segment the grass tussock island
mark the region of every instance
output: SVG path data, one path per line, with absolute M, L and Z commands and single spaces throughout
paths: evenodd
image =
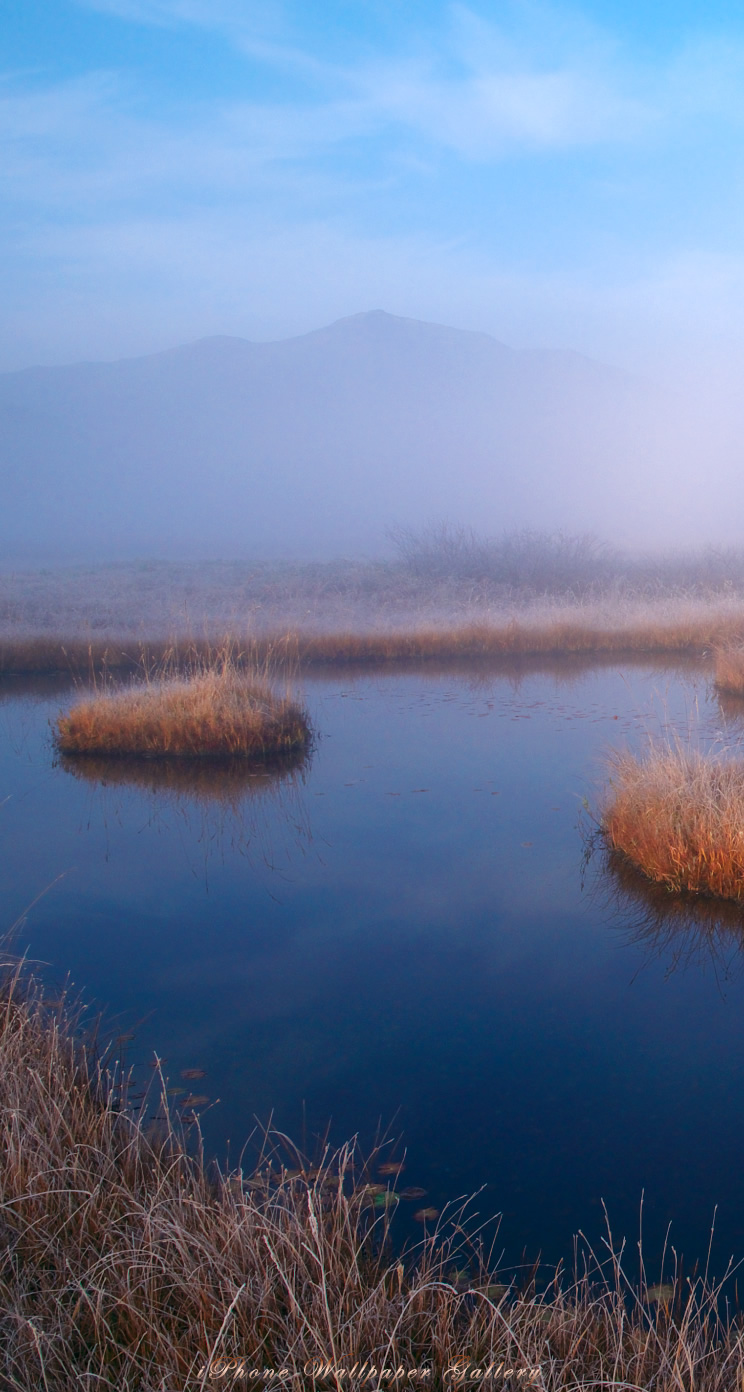
M 200 1148 L 188 1153 L 183 1130 L 171 1120 L 162 1074 L 154 1069 L 152 1091 L 161 1091 L 162 1118 L 148 1123 L 127 1104 L 126 1075 L 101 1063 L 59 1001 L 46 1004 L 38 989 L 16 970 L 5 970 L 0 995 L 0 1381 L 17 1392 L 114 1392 L 202 1392 L 210 1386 L 268 1386 L 302 1392 L 315 1388 L 527 1386 L 543 1389 L 604 1387 L 739 1392 L 744 1381 L 744 1329 L 717 1287 L 673 1273 L 650 1287 L 641 1261 L 639 1282 L 630 1284 L 615 1253 L 572 1280 L 560 1272 L 541 1296 L 529 1271 L 519 1284 L 499 1281 L 482 1243 L 457 1214 L 447 1228 L 431 1217 L 420 1244 L 407 1254 L 393 1249 L 397 1182 L 378 1154 L 363 1168 L 353 1146 L 308 1165 L 284 1139 L 289 1165 L 270 1144 L 250 1174 L 206 1166 Z
M 668 746 L 651 748 L 641 759 L 626 751 L 612 756 L 610 792 L 600 821 L 607 847 L 625 856 L 650 879 L 672 890 L 715 896 L 744 903 L 744 761 Z
M 198 758 L 206 757 L 259 759 L 305 748 L 311 738 L 307 715 L 293 699 L 278 697 L 268 682 L 239 668 L 228 658 L 211 665 L 196 665 L 183 676 L 168 670 L 155 678 L 119 687 L 108 686 L 72 706 L 57 722 L 56 743 L 61 754 L 78 755 Z

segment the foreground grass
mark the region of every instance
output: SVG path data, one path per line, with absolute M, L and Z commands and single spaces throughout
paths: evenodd
M 199 662 L 183 675 L 173 674 L 172 665 L 153 679 L 118 687 L 109 686 L 78 702 L 57 720 L 56 744 L 62 754 L 91 755 L 256 758 L 302 749 L 310 738 L 307 715 L 290 697 L 278 698 L 269 683 L 240 669 L 229 657 L 210 663 Z
M 601 820 L 606 843 L 614 851 L 622 853 L 648 877 L 674 891 L 684 890 L 744 902 L 744 762 L 669 746 L 651 748 L 641 759 L 628 752 L 618 752 L 612 758 L 611 789 Z
M 207 1169 L 200 1153 L 188 1154 L 170 1117 L 146 1127 L 126 1105 L 125 1079 L 102 1068 L 59 1005 L 46 1006 L 36 988 L 9 971 L 0 986 L 0 1379 L 18 1392 L 115 1389 L 119 1392 L 162 1392 L 210 1386 L 270 1385 L 302 1392 L 314 1387 L 464 1386 L 565 1388 L 738 1389 L 744 1378 L 744 1335 L 737 1318 L 721 1318 L 720 1289 L 681 1278 L 657 1287 L 629 1286 L 617 1256 L 573 1281 L 557 1278 L 541 1298 L 527 1280 L 521 1290 L 497 1284 L 483 1248 L 455 1221 L 448 1237 L 434 1230 L 409 1256 L 394 1253 L 390 1240 L 392 1180 L 374 1186 L 349 1147 L 311 1168 L 295 1158 L 290 1171 L 266 1151 L 251 1176 Z M 352 1378 L 341 1373 L 361 1364 L 378 1370 Z

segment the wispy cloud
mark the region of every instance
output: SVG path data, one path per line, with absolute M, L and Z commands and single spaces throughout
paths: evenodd
M 239 36 L 252 29 L 268 25 L 276 26 L 281 20 L 284 7 L 272 0 L 250 0 L 250 4 L 242 0 L 77 0 L 82 7 L 111 15 L 130 22 L 165 27 L 174 27 L 178 25 L 195 25 L 205 28 L 218 29 Z
M 311 77 L 327 76 L 332 67 L 291 41 L 292 27 L 284 6 L 277 0 L 251 0 L 250 6 L 242 0 L 145 0 L 75 0 L 82 7 L 133 23 L 167 29 L 191 26 L 221 35 L 241 52 L 286 70 L 302 72 Z
M 550 150 L 632 138 L 648 130 L 658 117 L 653 105 L 623 93 L 590 72 L 561 68 L 544 72 L 517 70 L 471 71 L 460 77 L 441 77 L 433 63 L 419 62 L 377 64 L 355 74 L 358 89 L 378 118 L 414 131 L 429 142 L 446 146 L 467 158 L 490 159 L 521 148 Z
M 549 150 L 643 140 L 694 116 L 717 117 L 726 121 L 744 118 L 744 45 L 728 36 L 679 40 L 660 56 L 639 58 L 604 30 L 573 13 L 544 5 L 511 4 L 504 8 L 502 25 L 461 3 L 435 10 L 425 32 L 412 30 L 402 13 L 398 46 L 370 59 L 368 43 L 360 57 L 333 61 L 315 51 L 317 40 L 302 43 L 296 13 L 272 0 L 247 6 L 238 0 L 76 0 L 80 4 L 137 24 L 206 29 L 267 67 L 307 77 L 321 85 L 313 101 L 333 105 L 343 98 L 344 119 L 352 104 L 380 127 L 395 127 L 474 159 L 497 158 L 516 149 Z M 302 121 L 306 106 L 296 113 Z
M 343 96 L 380 126 L 397 126 L 472 158 L 494 157 L 515 145 L 548 148 L 630 138 L 645 131 L 659 114 L 649 92 L 635 90 L 638 85 L 613 57 L 606 39 L 593 31 L 583 32 L 577 59 L 575 30 L 560 35 L 558 51 L 546 52 L 543 23 L 538 41 L 532 33 L 508 40 L 499 28 L 463 6 L 453 6 L 438 30 L 432 27 L 426 36 L 404 36 L 397 54 L 332 63 L 291 41 L 286 14 L 273 5 L 250 9 L 220 0 L 208 5 L 198 0 L 79 0 L 85 4 L 137 23 L 198 26 L 221 34 L 242 51 L 270 66 L 298 71 L 326 83 L 326 100 Z
M 282 332 L 374 304 L 428 317 L 446 316 L 516 338 L 572 341 L 590 351 L 599 346 L 601 323 L 616 325 L 616 342 L 639 343 L 657 332 L 653 313 L 673 338 L 683 315 L 716 333 L 744 283 L 738 255 L 720 239 L 727 218 L 736 229 L 735 207 L 706 217 L 705 178 L 723 148 L 735 164 L 744 112 L 744 45 L 735 37 L 698 36 L 654 52 L 636 52 L 582 17 L 537 5 L 504 6 L 498 25 L 471 6 L 433 7 L 426 26 L 401 23 L 393 38 L 324 45 L 322 25 L 312 32 L 299 6 L 227 0 L 77 0 L 115 20 L 192 36 L 195 46 L 208 33 L 230 54 L 231 70 L 246 74 L 223 91 L 218 65 L 192 96 L 188 87 L 159 91 L 151 71 L 117 63 L 113 44 L 107 62 L 53 79 L 41 72 L 11 74 L 0 85 L 1 178 L 9 217 L 0 244 L 14 333 L 32 322 L 94 322 L 104 296 L 110 306 L 99 322 L 167 322 L 164 339 L 218 329 Z M 671 174 L 688 142 L 698 144 L 707 130 L 707 155 Z M 566 193 L 555 171 L 566 170 Z
M 308 175 L 296 167 L 322 161 L 334 150 L 364 141 L 363 159 L 340 174 L 348 197 L 355 186 L 386 175 L 395 181 L 402 167 L 424 169 L 438 150 L 449 150 L 466 159 L 487 162 L 516 151 L 559 150 L 633 138 L 659 122 L 660 114 L 650 102 L 623 91 L 620 82 L 584 67 L 531 71 L 510 51 L 511 67 L 497 68 L 473 52 L 469 34 L 443 59 L 434 55 L 359 61 L 358 65 L 329 67 L 324 91 L 310 100 L 293 95 L 264 102 L 219 98 L 172 102 L 154 114 L 133 72 L 94 72 L 44 86 L 35 75 L 23 82 L 8 80 L 0 91 L 0 129 L 4 151 L 2 169 L 7 197 L 50 209 L 75 201 L 128 200 L 184 191 L 192 197 L 264 193 L 268 181 L 286 188 L 288 163 L 307 190 Z M 104 0 L 129 17 L 159 17 L 208 23 L 203 6 L 166 0 L 144 4 L 130 0 Z M 327 166 L 318 177 L 324 193 L 333 185 L 333 177 Z

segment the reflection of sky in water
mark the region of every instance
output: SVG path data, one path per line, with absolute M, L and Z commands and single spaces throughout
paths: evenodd
M 509 1256 L 569 1253 L 572 1232 L 598 1233 L 603 1198 L 618 1231 L 635 1241 L 642 1189 L 645 1233 L 653 1248 L 671 1217 L 673 1244 L 690 1256 L 704 1255 L 714 1205 L 718 1203 L 718 1258 L 744 1252 L 744 1205 L 738 1177 L 744 1138 L 744 983 L 736 968 L 737 924 L 680 921 L 604 871 L 600 856 L 582 868 L 581 800 L 602 788 L 602 750 L 625 740 L 638 747 L 661 724 L 700 727 L 704 743 L 731 731 L 701 674 L 639 667 L 555 671 L 345 675 L 307 682 L 318 742 L 310 767 L 241 791 L 239 775 L 226 800 L 174 786 L 132 785 L 120 770 L 105 785 L 53 765 L 48 721 L 67 697 L 57 687 L 4 684 L 0 712 L 4 919 L 9 925 L 46 885 L 65 873 L 31 911 L 19 939 L 60 981 L 68 970 L 79 987 L 138 1032 L 133 1048 L 165 1055 L 172 1084 L 189 1065 L 207 1069 L 197 1089 L 222 1100 L 203 1122 L 209 1145 L 239 1147 L 257 1113 L 299 1138 L 330 1126 L 332 1139 L 371 1138 L 380 1117 L 409 1146 L 405 1182 L 426 1187 L 430 1204 L 488 1185 L 477 1206 L 481 1214 L 504 1210 L 501 1235 Z

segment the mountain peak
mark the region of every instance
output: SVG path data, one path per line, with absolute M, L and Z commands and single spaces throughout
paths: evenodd
M 266 343 L 220 334 L 160 353 L 112 363 L 36 369 L 0 377 L 0 433 L 5 507 L 0 522 L 0 551 L 4 556 L 93 558 L 99 554 L 328 554 L 341 548 L 376 546 L 392 520 L 408 526 L 436 516 L 460 519 L 493 530 L 519 524 L 580 527 L 610 507 L 607 460 L 622 461 L 612 513 L 637 508 L 636 491 L 628 483 L 629 464 L 638 456 L 634 402 L 617 374 L 574 355 L 527 353 L 508 348 L 490 335 L 373 310 L 342 318 L 312 333 Z

